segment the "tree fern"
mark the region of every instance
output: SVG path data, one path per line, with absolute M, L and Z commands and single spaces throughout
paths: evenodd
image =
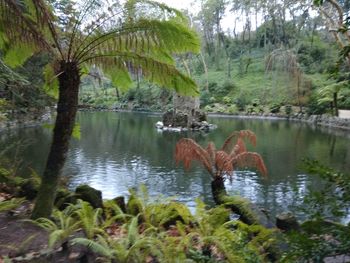
M 137 1 L 133 0 L 127 1 L 124 6 L 113 4 L 108 8 L 99 5 L 104 2 L 92 0 L 79 4 L 81 11 L 77 12 L 77 16 L 69 19 L 69 23 L 58 23 L 51 7 L 43 0 L 0 0 L 0 47 L 4 52 L 5 57 L 15 66 L 22 62 L 33 53 L 41 51 L 49 53 L 52 59 L 51 70 L 46 69 L 45 78 L 48 82 L 47 86 L 54 86 L 56 77 L 58 81 L 58 98 L 57 115 L 51 148 L 48 156 L 43 178 L 32 217 L 36 218 L 50 215 L 53 207 L 56 185 L 68 151 L 69 139 L 73 131 L 75 117 L 77 109 L 80 78 L 84 67 L 94 64 L 106 70 L 111 77 L 114 84 L 125 88 L 129 87 L 132 79 L 129 72 L 141 73 L 147 80 L 188 95 L 196 95 L 198 91 L 195 82 L 177 69 L 172 56 L 177 53 L 199 52 L 199 41 L 197 35 L 186 26 L 184 17 L 180 12 L 165 5 L 150 1 L 142 0 Z M 145 12 L 146 8 L 139 9 L 140 5 L 147 7 L 149 11 Z
M 257 169 L 262 175 L 267 175 L 267 169 L 261 156 L 257 153 L 247 151 L 244 141 L 247 138 L 252 145 L 256 146 L 256 137 L 254 133 L 248 130 L 243 130 L 241 131 L 232 133 L 225 141 L 221 149 L 222 150 L 216 150 L 215 146 L 211 141 L 206 149 L 203 148 L 191 139 L 184 138 L 178 141 L 175 152 L 175 159 L 177 164 L 182 161 L 187 170 L 190 166 L 192 161 L 195 160 L 200 161 L 213 178 L 217 177 L 222 178 L 225 176 L 232 176 L 233 171 L 237 168 L 244 168 L 248 167 Z

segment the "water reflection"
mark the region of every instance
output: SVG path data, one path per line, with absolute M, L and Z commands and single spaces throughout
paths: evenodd
M 214 141 L 219 148 L 225 139 L 233 130 L 250 129 L 256 133 L 258 138 L 258 145 L 256 149 L 263 157 L 269 170 L 269 175 L 267 179 L 262 178 L 254 173 L 245 171 L 237 171 L 232 182 L 227 181 L 226 185 L 230 194 L 239 194 L 250 199 L 273 213 L 290 208 L 292 211 L 301 201 L 309 184 L 317 187 L 318 181 L 302 173 L 298 169 L 301 159 L 307 157 L 319 159 L 322 163 L 343 171 L 350 171 L 350 159 L 349 134 L 311 126 L 301 123 L 296 123 L 278 120 L 260 120 L 214 117 L 210 121 L 218 126 L 218 129 L 208 134 L 204 133 L 171 133 L 167 132 L 159 133 L 154 128 L 154 124 L 161 118 L 157 115 L 105 112 L 89 113 L 85 112 L 78 115 L 78 121 L 81 127 L 81 139 L 72 141 L 66 165 L 63 172 L 64 176 L 69 177 L 69 185 L 72 189 L 79 184 L 86 183 L 98 189 L 102 190 L 104 198 L 112 198 L 119 195 L 126 195 L 129 188 L 145 184 L 153 197 L 158 195 L 175 196 L 179 200 L 193 206 L 195 198 L 202 197 L 207 204 L 212 204 L 210 177 L 199 165 L 195 165 L 190 171 L 185 172 L 182 167 L 176 167 L 173 157 L 176 142 L 182 137 L 191 137 L 204 146 L 210 141 Z M 15 130 L 0 134 L 0 148 L 20 140 L 30 140 L 29 144 L 24 147 L 20 157 L 24 159 L 24 167 L 30 166 L 42 174 L 49 146 L 51 130 L 39 127 Z M 8 153 L 12 159 L 15 152 Z

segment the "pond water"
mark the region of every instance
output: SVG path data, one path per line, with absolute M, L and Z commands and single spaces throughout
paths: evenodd
M 72 189 L 79 184 L 88 184 L 102 191 L 104 199 L 113 198 L 120 195 L 128 195 L 128 189 L 142 184 L 146 185 L 151 196 L 160 196 L 173 197 L 193 208 L 197 197 L 201 197 L 208 205 L 213 204 L 210 185 L 211 179 L 208 173 L 198 164 L 194 164 L 189 171 L 184 171 L 182 166 L 176 167 L 174 160 L 175 143 L 182 137 L 191 137 L 205 147 L 209 141 L 213 141 L 218 148 L 233 130 L 250 129 L 256 133 L 258 140 L 256 149 L 247 148 L 259 152 L 263 157 L 269 172 L 268 179 L 263 178 L 251 171 L 236 171 L 232 182 L 226 181 L 227 190 L 232 194 L 238 194 L 250 199 L 273 214 L 287 210 L 295 211 L 295 207 L 299 205 L 309 186 L 316 187 L 319 183 L 317 179 L 302 172 L 299 168 L 303 158 L 308 157 L 320 160 L 323 164 L 331 166 L 342 171 L 350 171 L 350 132 L 313 127 L 307 124 L 276 120 L 245 119 L 214 116 L 208 120 L 217 125 L 217 129 L 208 133 L 181 133 L 159 132 L 154 128 L 154 124 L 161 119 L 160 115 L 133 113 L 99 112 L 79 112 L 77 120 L 81 128 L 81 138 L 72 140 L 67 162 L 63 173 Z M 0 149 L 19 141 L 19 151 L 9 153 L 13 159 L 15 153 L 17 159 L 22 160 L 22 167 L 29 167 L 42 174 L 51 138 L 51 130 L 44 127 L 35 127 L 8 131 L 0 133 Z

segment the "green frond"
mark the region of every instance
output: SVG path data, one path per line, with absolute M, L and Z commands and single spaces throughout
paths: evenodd
M 48 25 L 51 24 L 54 31 L 52 15 L 48 6 L 43 0 L 26 0 L 20 1 L 6 0 L 2 0 L 0 4 L 0 33 L 6 35 L 6 43 L 2 43 L 3 45 L 13 45 L 13 43 L 20 43 L 24 45 L 34 45 L 36 48 L 45 50 L 50 52 L 53 51 L 51 44 L 47 39 L 50 39 L 50 35 L 48 35 L 49 30 Z
M 168 17 L 173 18 L 182 23 L 187 24 L 188 20 L 183 14 L 182 12 L 163 3 L 157 2 L 158 1 L 142 0 L 128 0 L 125 4 L 126 9 L 129 10 L 145 10 L 145 6 L 147 8 L 151 7 L 151 11 L 158 10 L 164 17 Z M 142 15 L 147 17 L 147 15 L 143 11 Z M 150 14 L 152 15 L 153 14 L 154 16 L 154 13 Z
M 2 212 L 14 209 L 21 205 L 24 201 L 24 199 L 22 198 L 20 199 L 16 198 L 12 198 L 12 199 L 0 202 L 0 212 Z
M 27 45 L 20 43 L 15 43 L 11 45 L 11 47 L 6 50 L 5 50 L 3 59 L 5 64 L 6 64 L 10 67 L 14 68 L 23 64 L 29 57 L 33 55 L 35 48 L 31 45 Z
M 57 229 L 59 230 L 56 230 L 50 233 L 48 242 L 48 246 L 51 248 L 58 242 L 62 240 L 67 237 L 65 231 L 61 229 Z
M 138 227 L 138 216 L 134 217 L 133 217 L 129 224 L 127 228 L 128 232 L 127 240 L 130 245 L 134 244 L 138 239 L 139 238 Z
M 97 234 L 103 233 L 104 232 L 100 225 L 102 210 L 101 208 L 93 209 L 93 208 L 89 203 L 82 201 L 80 202 L 79 203 L 79 209 L 75 211 L 75 213 L 78 217 L 81 225 L 87 238 L 91 239 Z
M 43 88 L 46 93 L 55 98 L 58 98 L 58 86 L 59 88 L 58 79 L 55 70 L 55 65 L 54 63 L 50 63 L 45 66 L 43 71 L 44 75 L 44 86 Z
M 122 91 L 126 91 L 127 90 L 131 87 L 133 82 L 126 66 L 121 63 L 116 63 L 116 65 L 105 69 L 106 74 L 109 75 L 113 85 L 117 87 Z
M 94 57 L 88 58 L 87 60 L 94 64 L 100 65 L 102 67 L 114 66 L 122 61 L 129 66 L 131 70 L 134 69 L 140 69 L 141 74 L 148 80 L 163 87 L 172 88 L 178 93 L 189 96 L 194 96 L 198 95 L 197 85 L 191 78 L 184 74 L 179 71 L 175 66 L 164 63 L 155 59 L 155 58 L 142 55 L 130 52 L 117 52 L 109 54 L 101 54 Z
M 86 247 L 92 251 L 97 254 L 108 258 L 112 258 L 113 256 L 113 250 L 110 248 L 108 246 L 106 242 L 96 241 L 90 239 L 84 238 L 74 238 L 71 243 L 73 244 L 71 245 L 81 245 Z
M 173 60 L 170 54 L 191 52 L 198 53 L 200 50 L 200 42 L 197 34 L 193 31 L 189 29 L 184 25 L 171 21 L 165 21 L 145 19 L 141 19 L 139 20 L 126 23 L 117 28 L 113 28 L 109 31 L 103 32 L 97 32 L 85 41 L 84 44 L 75 51 L 77 58 L 83 58 L 92 53 L 109 53 L 113 51 L 132 51 L 138 53 L 146 54 L 150 56 L 161 57 L 163 62 L 173 63 Z

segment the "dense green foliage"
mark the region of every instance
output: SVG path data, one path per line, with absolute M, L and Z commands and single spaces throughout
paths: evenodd
M 81 245 L 85 246 L 95 254 L 102 257 L 108 262 L 113 260 L 119 262 L 143 262 L 150 260 L 161 262 L 261 262 L 268 259 L 269 254 L 266 248 L 277 241 L 273 230 L 268 230 L 259 226 L 248 226 L 242 223 L 229 220 L 229 211 L 222 207 L 213 208 L 208 210 L 201 201 L 197 201 L 196 212 L 193 216 L 186 206 L 171 200 L 159 202 L 151 202 L 145 193 L 140 197 L 131 194 L 125 212 L 112 200 L 105 202 L 103 211 L 99 209 L 93 209 L 88 203 L 80 201 L 75 205 L 70 205 L 62 211 L 55 211 L 52 219 L 40 218 L 34 222 L 50 232 L 49 244 L 51 247 L 69 242 L 69 246 Z M 82 230 L 85 237 L 75 237 Z
M 349 233 L 350 235 L 350 225 L 345 225 L 336 222 L 344 221 L 348 214 L 350 206 L 350 175 L 341 173 L 323 165 L 316 161 L 305 160 L 305 168 L 309 173 L 319 177 L 322 181 L 322 184 L 318 190 L 309 190 L 309 194 L 304 199 L 304 203 L 301 209 L 308 218 L 301 226 L 301 231 L 289 234 L 289 241 L 290 249 L 286 257 L 287 260 L 303 261 L 322 262 L 326 257 L 330 257 L 336 255 L 345 255 L 349 256 L 350 246 Z
M 293 1 L 282 1 L 281 5 L 266 1 L 202 1 L 200 12 L 196 14 L 186 11 L 193 22 L 193 26 L 202 37 L 202 51 L 200 55 L 191 55 L 180 57 L 177 62 L 179 66 L 196 80 L 200 88 L 201 105 L 206 111 L 213 112 L 236 113 L 240 111 L 245 111 L 249 113 L 286 113 L 284 109 L 277 106 L 294 105 L 300 108 L 307 107 L 306 114 L 337 114 L 337 108 L 349 109 L 350 105 L 349 101 L 348 64 L 340 59 L 339 53 L 342 49 L 337 48 L 337 42 L 328 30 L 327 23 L 315 15 L 311 15 L 311 2 Z M 81 104 L 111 108 L 163 110 L 171 104 L 171 100 L 161 92 L 149 92 L 150 86 L 136 78 L 137 82 L 127 93 L 112 87 L 108 88 L 108 80 L 92 87 L 93 80 L 88 81 L 82 87 Z M 224 14 L 233 16 L 241 12 L 246 14 L 244 30 L 237 33 L 236 26 L 225 31 L 221 28 Z M 255 14 L 266 14 L 263 21 L 252 26 Z M 333 95 L 334 92 L 338 93 L 336 102 Z M 340 3 L 341 7 L 345 10 L 346 4 Z M 320 5 L 320 13 L 324 11 Z M 302 12 L 295 12 L 300 8 Z M 291 18 L 286 18 L 288 13 Z M 335 86 L 339 88 L 334 91 Z

